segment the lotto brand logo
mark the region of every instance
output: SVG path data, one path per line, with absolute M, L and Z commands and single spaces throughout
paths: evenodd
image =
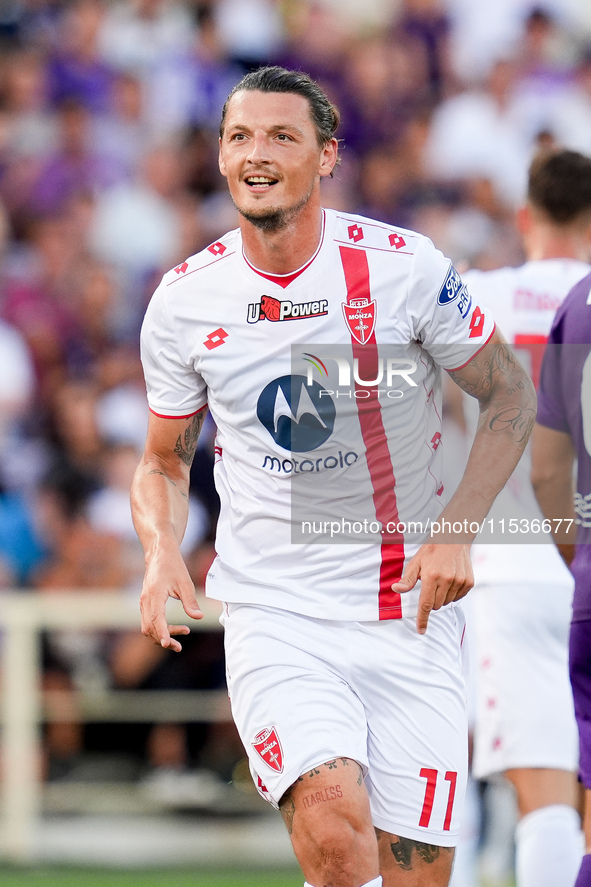
M 356 341 L 363 345 L 367 343 L 371 337 L 374 331 L 376 320 L 376 303 L 366 298 L 358 298 L 342 304 L 345 321 L 352 335 Z
M 364 237 L 363 231 L 362 227 L 357 225 L 358 224 L 354 224 L 348 227 L 348 233 L 349 239 L 356 243 L 363 239 Z
M 207 247 L 207 248 L 213 255 L 218 256 L 222 255 L 227 250 L 226 246 L 220 242 L 216 242 Z
M 396 249 L 400 249 L 405 246 L 406 246 L 406 242 L 402 236 L 398 233 L 394 233 L 389 235 L 389 241 L 390 245 Z
M 282 749 L 275 726 L 271 726 L 260 731 L 254 738 L 252 745 L 259 756 L 272 770 L 279 773 L 283 773 L 283 754 Z
M 266 319 L 273 322 L 307 319 L 328 314 L 328 299 L 302 303 L 294 303 L 289 300 L 280 300 L 263 294 L 260 302 L 250 303 L 247 310 L 247 322 L 252 324 Z
M 205 341 L 203 343 L 209 351 L 224 344 L 225 340 L 229 334 L 221 327 L 209 334 Z
M 186 261 L 174 268 L 174 271 L 178 274 L 183 274 L 187 271 L 188 267 L 189 267 L 187 262 Z

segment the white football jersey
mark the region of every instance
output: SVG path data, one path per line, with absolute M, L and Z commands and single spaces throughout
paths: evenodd
M 572 286 L 589 273 L 589 265 L 570 259 L 547 259 L 527 262 L 518 268 L 509 267 L 486 272 L 474 270 L 464 273 L 463 278 L 474 297 L 488 305 L 502 334 L 513 345 L 519 359 L 537 384 L 544 348 L 556 311 Z M 538 582 L 570 584 L 572 580 L 549 535 L 542 532 L 531 532 L 532 519 L 542 522 L 543 516 L 536 501 L 530 479 L 531 467 L 531 454 L 529 446 L 516 469 L 495 502 L 489 516 L 494 531 L 494 544 L 474 545 L 473 558 L 476 582 L 484 584 Z M 511 519 L 518 522 L 509 525 Z
M 188 417 L 208 404 L 217 426 L 215 480 L 222 504 L 216 539 L 217 557 L 207 577 L 206 594 L 225 601 L 257 603 L 330 619 L 372 620 L 414 615 L 420 589 L 401 596 L 390 590 L 443 508 L 440 368 L 458 369 L 490 339 L 495 325 L 489 312 L 480 308 L 451 264 L 423 235 L 326 209 L 320 246 L 307 264 L 293 274 L 278 276 L 257 271 L 246 259 L 237 229 L 165 275 L 148 308 L 142 331 L 142 353 L 150 410 L 162 417 Z

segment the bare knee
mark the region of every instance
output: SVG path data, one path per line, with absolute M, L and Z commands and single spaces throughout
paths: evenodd
M 290 835 L 293 847 L 307 881 L 311 884 L 330 884 L 336 887 L 353 887 L 377 877 L 379 870 L 377 843 L 371 822 L 369 803 L 360 768 L 356 762 L 341 758 L 324 764 L 303 775 L 281 799 L 280 809 Z
M 520 818 L 538 809 L 555 804 L 564 804 L 577 808 L 579 804 L 579 792 L 576 774 L 571 771 L 547 768 L 516 768 L 505 771 L 505 776 L 515 788 Z

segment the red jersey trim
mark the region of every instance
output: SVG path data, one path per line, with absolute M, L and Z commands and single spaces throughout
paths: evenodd
M 373 490 L 373 498 L 377 519 L 384 528 L 390 522 L 397 524 L 399 520 L 396 496 L 396 481 L 377 389 L 356 383 L 356 390 L 369 391 L 369 397 L 356 399 L 362 436 L 366 449 L 368 467 Z M 389 534 L 384 532 L 380 555 L 380 569 L 378 599 L 379 620 L 402 618 L 401 594 L 392 590 L 391 585 L 401 578 L 405 559 L 403 535 L 398 532 Z M 361 249 L 339 246 L 346 284 L 348 304 L 353 299 L 366 298 L 371 301 L 369 270 L 366 252 Z M 377 377 L 378 349 L 374 330 L 371 336 L 364 345 L 351 336 L 353 357 L 358 359 L 360 378 L 369 379 Z
M 459 370 L 463 368 L 469 364 L 483 349 L 488 343 L 494 334 L 496 330 L 496 322 L 489 336 L 485 342 L 472 355 L 465 363 L 457 367 L 451 369 L 447 369 L 447 372 L 454 372 Z
M 252 265 L 246 256 L 243 249 L 242 255 L 249 268 L 258 275 L 273 283 L 278 285 L 285 289 L 288 286 L 304 272 L 307 270 L 317 257 L 323 245 L 325 233 L 325 215 L 323 209 L 321 238 L 318 246 L 315 252 L 305 265 L 295 271 L 288 274 L 280 275 L 275 275 L 264 272 Z
M 172 419 L 185 419 L 193 417 L 208 407 L 206 405 L 193 412 L 189 414 L 178 416 L 174 416 L 162 414 L 158 413 L 149 406 L 149 410 L 151 413 L 159 418 Z

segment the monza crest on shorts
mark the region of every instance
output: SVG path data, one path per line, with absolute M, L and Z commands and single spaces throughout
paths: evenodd
M 254 738 L 252 745 L 259 756 L 272 770 L 279 773 L 283 772 L 283 755 L 281 745 L 275 727 L 271 726 L 260 731 Z
M 342 303 L 343 310 L 345 321 L 352 335 L 356 341 L 363 345 L 367 343 L 371 337 L 375 328 L 376 316 L 376 303 L 366 298 L 352 298 L 348 303 Z

